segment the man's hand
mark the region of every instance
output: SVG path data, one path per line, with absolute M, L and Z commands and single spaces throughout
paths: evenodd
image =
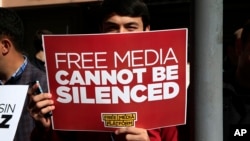
M 146 129 L 140 128 L 131 127 L 127 127 L 125 128 L 121 128 L 116 130 L 115 133 L 117 135 L 121 134 L 125 134 L 125 137 L 127 141 L 150 141 L 148 134 Z
M 48 128 L 51 126 L 51 122 L 50 117 L 46 117 L 45 115 L 51 111 L 55 109 L 54 103 L 52 99 L 51 100 L 52 96 L 50 93 L 44 93 L 38 94 L 36 95 L 35 93 L 38 86 L 39 85 L 35 84 L 29 89 L 29 92 L 28 92 L 30 100 L 28 108 L 30 114 L 33 118 L 36 121 L 41 124 L 42 124 L 43 127 Z

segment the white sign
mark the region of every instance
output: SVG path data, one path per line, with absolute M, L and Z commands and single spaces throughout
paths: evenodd
M 19 120 L 21 115 L 28 89 L 28 85 L 3 85 L 1 86 L 0 87 L 0 134 L 1 140 L 6 141 L 13 141 L 16 131 Z

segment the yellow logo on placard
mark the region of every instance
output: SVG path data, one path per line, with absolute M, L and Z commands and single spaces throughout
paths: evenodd
M 114 128 L 119 127 L 128 127 L 135 126 L 135 121 L 137 121 L 137 113 L 133 112 L 134 113 L 102 113 L 102 121 L 104 122 L 104 126 L 106 127 L 110 127 Z

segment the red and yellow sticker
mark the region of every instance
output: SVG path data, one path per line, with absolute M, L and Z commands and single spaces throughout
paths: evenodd
M 135 126 L 135 121 L 137 121 L 137 114 L 136 112 L 133 112 L 129 113 L 102 113 L 102 122 L 104 122 L 104 126 L 106 127 L 113 128 L 119 127 L 117 128 L 124 127 L 131 127 Z

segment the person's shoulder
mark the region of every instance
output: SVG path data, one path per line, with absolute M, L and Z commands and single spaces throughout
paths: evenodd
M 151 141 L 158 141 L 156 140 L 161 139 L 163 141 L 177 141 L 178 139 L 178 131 L 176 126 L 173 126 L 169 127 L 165 127 L 154 129 L 148 130 L 149 136 Z
M 164 132 L 162 133 L 167 132 L 165 133 L 170 132 L 177 132 L 177 127 L 175 126 L 170 126 L 172 127 L 168 127 L 160 128 L 161 132 Z
M 173 131 L 177 131 L 177 127 L 175 126 L 169 126 L 171 127 L 166 127 L 151 129 L 147 131 L 151 132 L 166 132 Z
M 37 67 L 32 63 L 29 61 L 28 62 L 26 67 L 27 71 L 31 71 L 32 73 L 36 73 L 37 74 L 38 73 L 44 75 L 46 75 L 46 73 Z
M 45 69 L 44 62 L 43 62 L 35 57 L 31 58 L 33 59 L 30 59 L 31 64 L 35 67 L 36 67 L 44 72 L 47 71 Z

